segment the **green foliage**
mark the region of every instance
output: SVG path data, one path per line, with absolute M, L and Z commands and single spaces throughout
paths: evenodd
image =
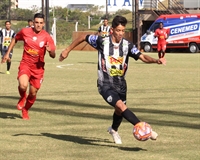
M 32 19 L 34 15 L 34 12 L 28 9 L 21 9 L 20 8 L 12 10 L 11 17 L 12 20 L 18 20 L 21 21 L 19 20 L 23 21 L 21 20 L 27 21 L 28 19 Z
M 57 25 L 56 29 L 57 35 L 57 45 L 62 46 L 62 45 L 66 45 L 66 42 L 69 43 L 72 41 L 72 34 L 74 30 L 75 32 L 75 23 L 78 22 L 78 31 L 87 31 L 88 29 L 88 17 L 89 15 L 91 17 L 90 22 L 90 26 L 92 31 L 96 31 L 98 29 L 100 20 L 107 15 L 104 15 L 106 14 L 100 11 L 103 6 L 97 6 L 93 5 L 88 7 L 88 12 L 83 12 L 79 10 L 75 10 L 71 11 L 66 8 L 64 8 L 56 6 L 52 8 L 50 8 L 50 30 L 53 22 L 53 18 L 54 16 L 57 20 Z M 19 9 L 21 8 L 11 10 L 11 15 L 12 29 L 16 32 L 17 32 L 22 28 L 26 26 L 27 26 L 27 20 L 33 18 L 34 14 L 40 10 L 37 6 L 32 6 L 32 10 L 26 9 Z M 7 19 L 8 15 L 5 8 L 6 8 L 8 9 L 9 5 L 9 1 L 7 0 L 3 0 L 1 1 L 0 2 L 0 12 L 1 12 L 0 16 L 4 15 L 3 21 L 0 21 L 0 27 L 4 27 L 4 23 Z M 119 10 L 113 15 L 109 15 L 109 23 L 111 23 L 112 19 L 115 15 L 131 15 L 129 10 Z M 131 28 L 132 24 L 130 23 L 129 22 L 127 29 Z M 128 18 L 128 22 L 129 20 L 131 18 Z
M 8 12 L 9 14 L 9 7 L 10 5 L 9 0 L 1 0 L 0 3 L 0 19 L 8 19 L 9 15 Z

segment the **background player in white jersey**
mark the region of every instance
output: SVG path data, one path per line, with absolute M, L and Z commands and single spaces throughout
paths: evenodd
M 98 35 L 101 35 L 102 37 L 109 36 L 110 32 L 110 28 L 111 28 L 108 24 L 108 20 L 109 19 L 105 18 L 102 25 L 98 28 Z
M 15 34 L 14 30 L 11 29 L 11 23 L 10 21 L 6 21 L 5 24 L 5 29 L 2 29 L 0 32 L 0 37 L 1 41 L 0 39 L 1 45 L 1 53 L 2 57 L 5 55 L 11 42 L 12 38 L 14 38 Z M 11 50 L 11 52 L 9 54 L 9 59 L 7 61 L 7 69 L 6 74 L 10 74 L 9 69 L 10 71 L 11 64 L 11 60 L 13 52 L 13 50 Z
M 121 144 L 122 142 L 120 137 L 117 131 L 121 123 L 123 118 L 124 118 L 132 124 L 135 125 L 140 121 L 132 111 L 127 108 L 126 101 L 127 88 L 126 84 L 125 75 L 128 68 L 128 63 L 129 57 L 133 58 L 136 60 L 140 59 L 142 61 L 146 63 L 150 63 L 165 64 L 165 59 L 163 58 L 159 59 L 155 59 L 149 56 L 143 54 L 136 48 L 134 44 L 123 38 L 125 31 L 125 27 L 127 23 L 127 18 L 120 16 L 116 16 L 112 22 L 112 34 L 108 37 L 103 37 L 95 35 L 83 35 L 78 38 L 68 47 L 60 54 L 59 60 L 62 61 L 66 58 L 71 50 L 82 42 L 85 41 L 98 50 L 98 88 L 99 92 L 107 103 L 114 107 L 113 120 L 111 127 L 108 128 L 108 132 L 112 135 L 113 139 L 116 144 Z M 155 131 L 152 131 L 151 139 L 156 140 L 158 135 Z

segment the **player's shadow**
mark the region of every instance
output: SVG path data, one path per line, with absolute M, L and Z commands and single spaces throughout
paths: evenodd
M 55 134 L 50 133 L 32 134 L 20 133 L 22 134 L 16 134 L 12 136 L 24 136 L 22 135 L 29 136 L 44 136 L 49 138 L 58 139 L 56 140 L 66 141 L 79 144 L 86 145 L 100 146 L 105 147 L 114 147 L 121 150 L 126 151 L 146 151 L 148 150 L 137 147 L 123 147 L 115 144 L 107 139 L 98 138 L 94 137 L 87 137 L 71 135 Z M 105 144 L 102 144 L 103 143 Z
M 12 113 L 0 112 L 0 118 L 5 119 L 13 119 L 20 118 L 22 117 L 18 114 Z
M 115 144 L 114 145 L 112 141 L 111 143 L 108 139 L 97 138 L 91 137 L 85 137 L 70 135 L 60 135 L 48 133 L 40 133 L 44 136 L 54 138 L 59 140 L 68 141 L 75 143 L 90 145 L 94 145 L 106 147 L 113 147 L 117 148 L 121 150 L 128 151 L 145 151 L 147 150 L 137 147 L 121 147 Z M 109 143 L 109 145 L 103 144 L 99 144 L 102 143 Z

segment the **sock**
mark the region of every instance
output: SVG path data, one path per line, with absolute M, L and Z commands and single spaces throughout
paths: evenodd
M 160 51 L 158 54 L 159 59 L 160 58 L 162 57 Z
M 120 125 L 123 119 L 123 117 L 118 115 L 114 112 L 113 117 L 112 129 L 116 131 L 118 130 L 118 128 Z
M 25 97 L 26 95 L 26 91 L 25 91 L 21 89 L 20 88 L 18 85 L 18 90 L 21 97 Z
M 123 113 L 122 111 L 122 116 L 128 121 L 134 125 L 138 123 L 139 121 L 140 123 L 140 121 L 133 112 L 132 112 L 127 108 Z
M 29 110 L 31 108 L 34 103 L 36 99 L 36 94 L 35 96 L 31 96 L 29 94 L 26 100 L 26 103 L 24 108 L 27 110 Z
M 7 71 L 9 71 L 10 70 L 11 62 L 8 62 L 7 60 Z

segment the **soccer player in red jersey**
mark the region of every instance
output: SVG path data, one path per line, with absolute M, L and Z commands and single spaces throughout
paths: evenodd
M 36 99 L 36 94 L 40 87 L 43 80 L 44 72 L 44 64 L 45 66 L 44 57 L 47 50 L 48 52 L 50 57 L 53 58 L 56 56 L 55 51 L 56 48 L 53 40 L 51 37 L 43 28 L 45 24 L 44 19 L 44 15 L 40 13 L 36 13 L 34 16 L 34 27 L 32 28 L 24 28 L 18 32 L 13 40 L 12 40 L 7 52 L 3 58 L 2 59 L 2 63 L 7 62 L 5 61 L 9 58 L 9 54 L 12 49 L 17 42 L 18 41 L 24 41 L 24 49 L 22 59 L 19 66 L 18 76 L 18 80 L 19 84 L 18 89 L 20 96 L 21 96 L 18 102 L 17 107 L 18 110 L 22 110 L 22 118 L 28 120 L 29 118 L 28 111 L 34 103 Z M 27 90 L 29 84 L 29 93 L 27 97 L 26 92 Z
M 163 29 L 163 24 L 164 23 L 160 22 L 159 27 L 160 28 L 156 29 L 154 36 L 158 38 L 157 49 L 158 53 L 158 57 L 161 58 L 163 58 L 165 56 L 166 44 L 167 43 L 166 40 L 169 36 L 169 32 L 168 34 L 169 30 L 164 28 Z

